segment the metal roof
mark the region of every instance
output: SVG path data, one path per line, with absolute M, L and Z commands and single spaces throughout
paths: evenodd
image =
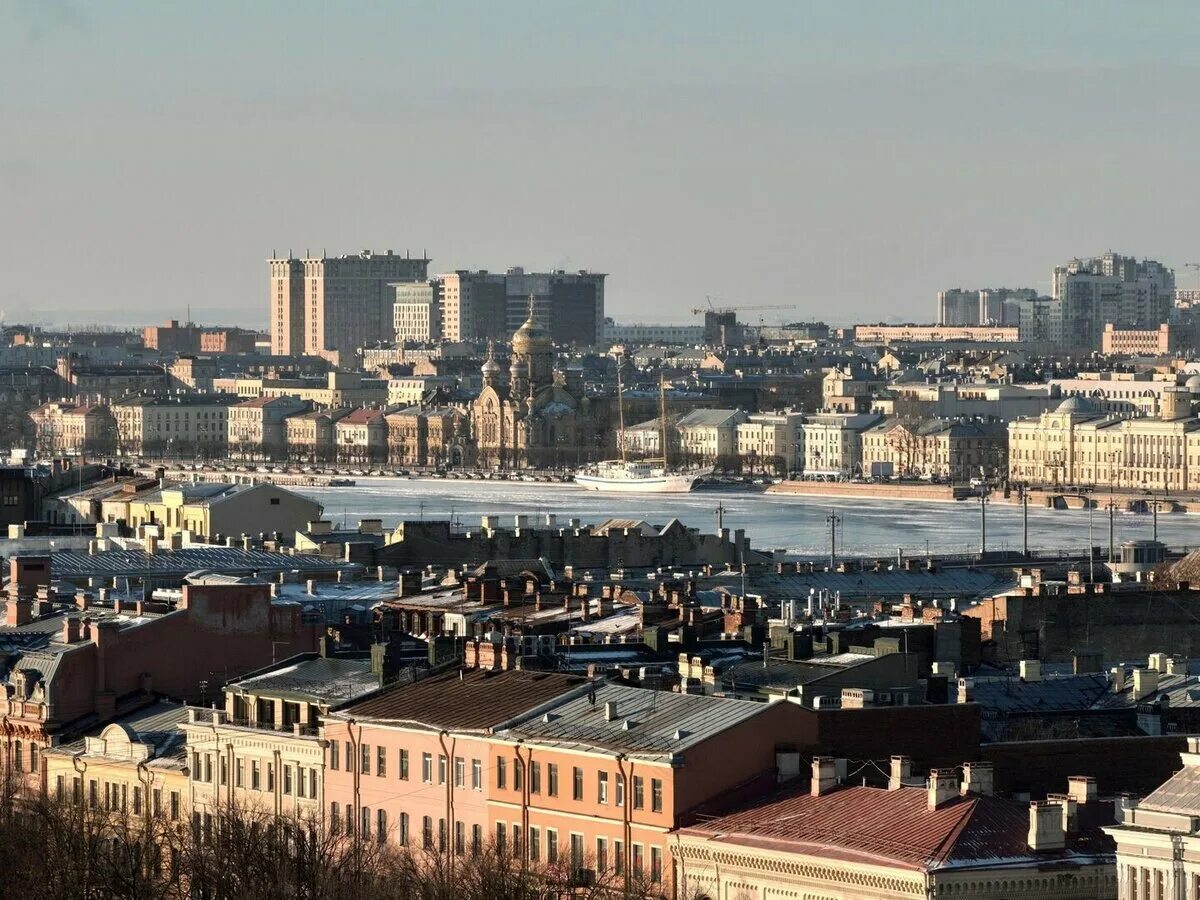
M 379 677 L 371 672 L 371 659 L 354 659 L 317 657 L 287 661 L 269 671 L 240 678 L 230 683 L 230 689 L 260 695 L 287 696 L 319 701 L 339 706 L 380 688 Z
M 1139 809 L 1196 815 L 1200 815 L 1200 767 L 1188 765 L 1169 779 L 1138 804 Z
M 343 709 L 339 714 L 360 721 L 371 720 L 429 728 L 488 732 L 565 693 L 582 688 L 587 683 L 585 679 L 569 675 L 518 670 L 499 672 L 475 670 L 466 672 L 453 671 L 401 686 Z
M 299 571 L 304 573 L 333 572 L 348 567 L 343 562 L 306 554 L 288 555 L 263 550 L 210 546 L 177 549 L 159 549 L 154 555 L 138 549 L 101 551 L 94 554 L 72 550 L 55 550 L 52 555 L 52 570 L 55 577 L 74 580 L 94 576 L 174 576 L 180 578 L 195 570 L 204 569 L 233 574 L 249 574 L 255 572 Z
M 98 737 L 108 728 L 115 724 L 123 728 L 133 742 L 148 744 L 153 748 L 153 758 L 146 764 L 154 766 L 157 760 L 159 765 L 181 766 L 185 763 L 186 734 L 177 726 L 187 720 L 187 706 L 173 701 L 161 700 L 90 731 L 87 736 Z M 86 738 L 81 739 L 53 748 L 46 748 L 46 753 L 80 754 L 86 750 Z
M 1066 850 L 1034 853 L 1028 849 L 1029 806 L 989 796 L 954 797 L 935 810 L 930 810 L 925 788 L 907 787 L 892 791 L 870 786 L 846 787 L 813 798 L 806 789 L 791 789 L 765 803 L 682 830 L 685 836 L 705 837 L 715 842 L 758 847 L 780 853 L 810 854 L 875 864 L 884 859 L 897 866 L 922 871 L 997 865 L 1042 865 L 1049 862 L 1112 855 L 1113 841 L 1094 829 L 1070 838 Z
M 531 719 L 509 729 L 511 736 L 576 750 L 587 751 L 603 748 L 646 757 L 672 756 L 768 709 L 764 704 L 632 687 L 605 683 L 584 695 L 573 697 L 551 707 L 544 717 Z M 615 703 L 615 718 L 609 722 L 606 710 L 607 703 Z

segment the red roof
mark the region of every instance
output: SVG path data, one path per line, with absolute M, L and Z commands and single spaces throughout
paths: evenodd
M 369 424 L 383 419 L 383 414 L 379 409 L 363 408 L 359 408 L 343 417 L 338 420 L 338 425 L 345 424 L 351 425 L 360 424 Z
M 992 797 L 973 795 L 952 798 L 939 808 L 929 811 L 926 789 L 908 786 L 895 791 L 866 786 L 842 788 L 818 797 L 812 797 L 806 790 L 793 789 L 762 804 L 682 830 L 683 834 L 782 852 L 807 853 L 865 863 L 882 862 L 923 871 L 996 859 L 1053 858 L 1055 853 L 1032 854 L 1027 845 L 1029 805 Z M 1073 838 L 1059 856 L 1113 852 L 1111 840 L 1094 831 Z

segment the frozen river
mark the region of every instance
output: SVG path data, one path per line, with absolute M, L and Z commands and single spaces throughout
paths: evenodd
M 676 517 L 693 528 L 716 529 L 718 504 L 724 507 L 724 523 L 731 528 L 745 528 L 754 546 L 764 549 L 779 548 L 798 554 L 821 556 L 829 553 L 829 513 L 832 507 L 841 519 L 838 536 L 838 554 L 891 555 L 900 547 L 908 554 L 932 552 L 976 552 L 979 546 L 979 505 L 977 501 L 943 502 L 836 500 L 762 494 L 738 490 L 705 490 L 679 495 L 640 495 L 598 494 L 567 485 L 423 479 L 358 478 L 356 487 L 298 489 L 324 504 L 326 518 L 352 525 L 360 518 L 382 518 L 386 527 L 402 519 L 452 517 L 464 525 L 477 525 L 482 515 L 499 514 L 504 524 L 512 524 L 512 515 L 556 513 L 561 521 L 575 516 L 590 524 L 611 517 L 642 519 L 659 526 Z M 1106 511 L 1055 511 L 1029 508 L 1030 548 L 1086 552 L 1091 514 L 1093 545 L 1108 546 L 1108 520 Z M 1021 507 L 998 502 L 987 505 L 988 550 L 1021 549 Z M 1159 515 L 1159 537 L 1172 547 L 1200 546 L 1200 517 L 1166 513 Z M 1116 514 L 1116 541 L 1152 537 L 1152 520 L 1149 514 Z

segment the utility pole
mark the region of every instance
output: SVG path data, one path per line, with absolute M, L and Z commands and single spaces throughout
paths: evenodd
M 830 570 L 836 569 L 836 530 L 841 521 L 841 516 L 840 518 L 832 508 L 826 519 L 830 527 Z
M 986 507 L 987 501 L 986 485 L 981 487 L 979 496 L 980 506 L 980 558 L 982 562 L 986 554 Z
M 1093 528 L 1094 512 L 1095 506 L 1093 498 L 1088 497 L 1088 508 L 1089 514 L 1088 527 L 1089 543 L 1088 541 L 1089 573 L 1089 581 L 1094 583 L 1094 549 Z
M 1109 515 L 1109 537 L 1108 560 L 1110 564 L 1115 561 L 1114 550 L 1115 522 L 1115 503 L 1111 496 L 1108 507 Z
M 1029 555 L 1028 532 L 1028 491 L 1025 485 L 1021 485 L 1019 489 L 1023 515 L 1022 552 L 1024 558 L 1028 559 Z
M 1153 520 L 1153 540 L 1157 541 L 1158 537 L 1158 517 L 1159 501 L 1155 499 L 1151 501 Z
M 718 534 L 723 530 L 723 521 L 724 509 L 723 504 L 720 500 L 715 512 L 717 520 Z

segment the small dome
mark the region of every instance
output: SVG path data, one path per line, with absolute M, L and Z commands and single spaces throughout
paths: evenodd
M 1188 377 L 1185 381 L 1183 385 L 1184 388 L 1193 393 L 1200 393 L 1200 374 L 1195 374 Z
M 481 366 L 481 371 L 484 376 L 499 376 L 502 372 L 502 368 L 493 356 L 489 356 Z
M 1074 414 L 1091 413 L 1096 411 L 1093 403 L 1086 398 L 1079 396 L 1072 396 L 1061 402 L 1055 410 L 1056 413 L 1063 414 Z

